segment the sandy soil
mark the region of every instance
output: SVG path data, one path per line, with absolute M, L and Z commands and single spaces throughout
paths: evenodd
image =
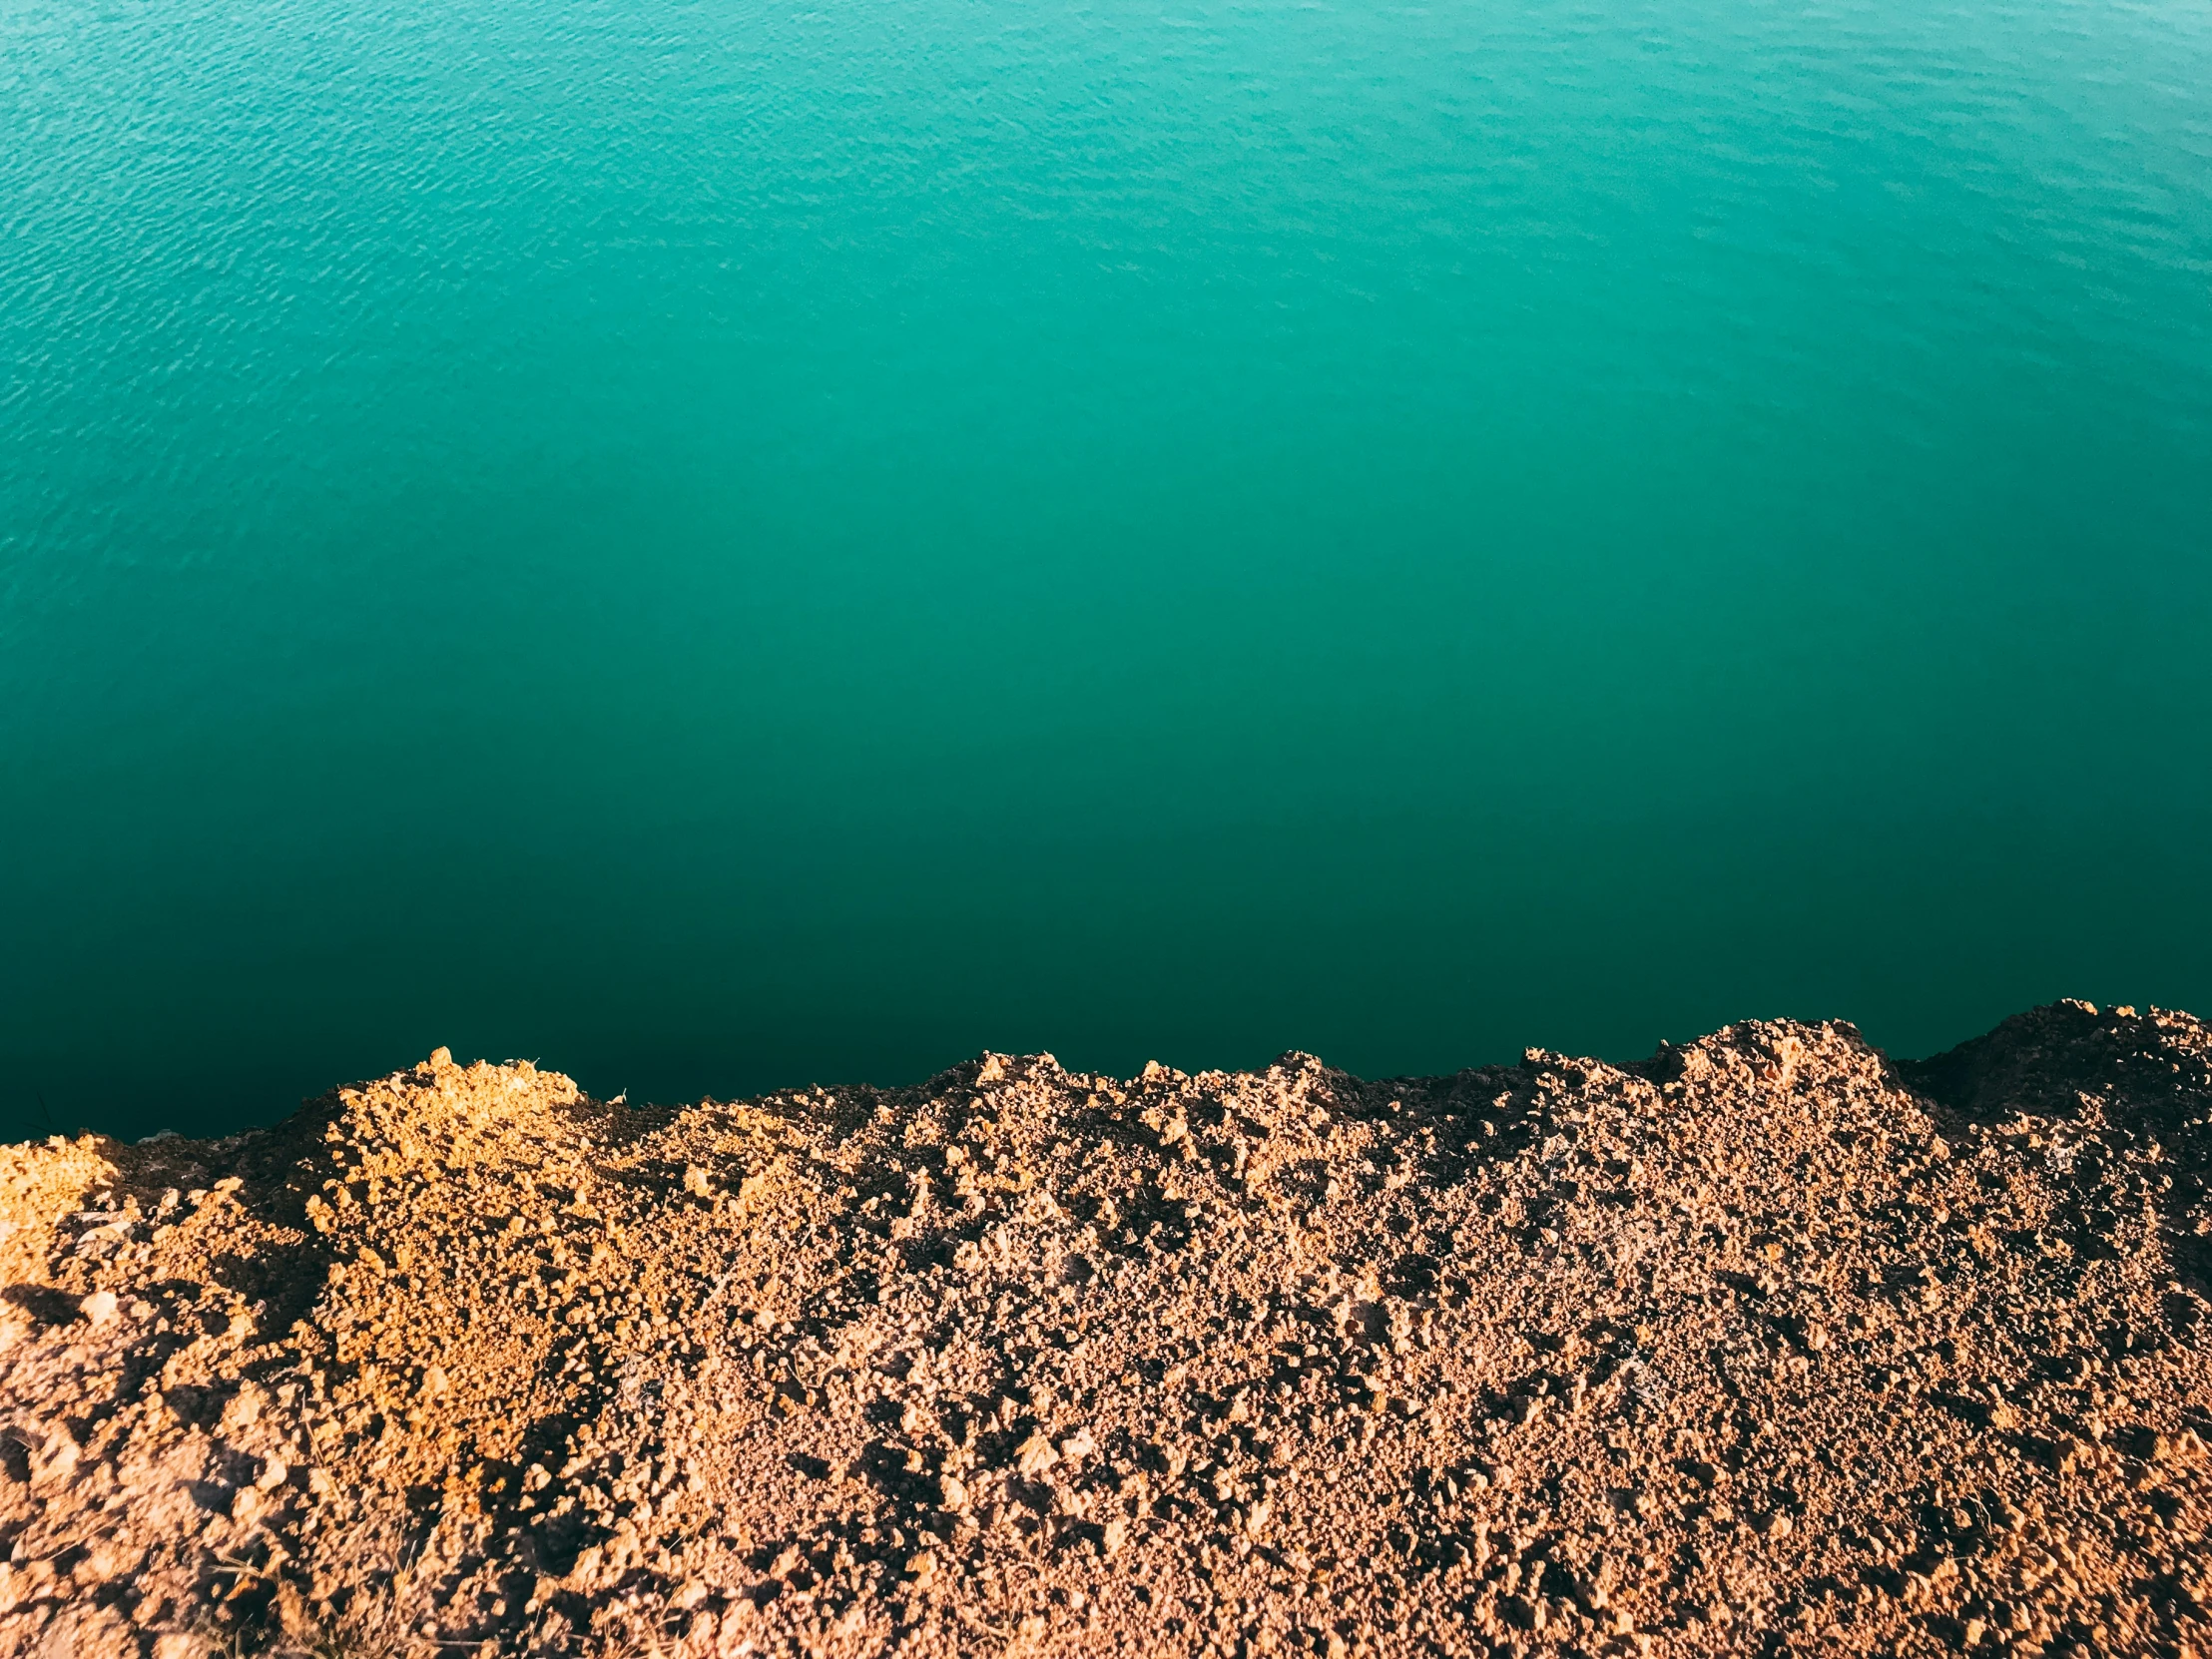
M 1367 1083 L 1295 1053 L 1259 1074 L 1075 1076 L 1046 1056 L 986 1056 L 909 1090 L 846 1088 L 661 1110 L 594 1102 L 559 1074 L 447 1057 L 321 1098 L 278 1128 L 214 1143 L 50 1141 L 0 1151 L 0 1653 L 185 1659 L 202 1653 L 1165 1654 L 2205 1653 L 2207 1645 L 2212 1224 L 2212 1032 L 2191 1016 L 2062 1002 L 1931 1062 L 1892 1063 L 1844 1024 L 1747 1023 L 1627 1068 L 1531 1050 L 1520 1066 Z

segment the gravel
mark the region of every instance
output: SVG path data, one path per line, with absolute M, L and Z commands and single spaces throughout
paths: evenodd
M 0 1150 L 0 1652 L 171 1659 L 226 1653 L 897 1654 L 2192 1653 L 2208 1641 L 2212 1035 L 2190 1015 L 2059 1002 L 1930 1062 L 1892 1062 L 1843 1023 L 1747 1022 L 1627 1067 L 1531 1050 L 1520 1065 L 1368 1083 L 1295 1053 L 1258 1073 L 1076 1075 L 1046 1056 L 987 1055 L 911 1089 L 812 1089 L 669 1109 L 593 1101 L 558 1073 L 447 1056 L 328 1095 L 276 1128 L 216 1142 L 58 1139 Z

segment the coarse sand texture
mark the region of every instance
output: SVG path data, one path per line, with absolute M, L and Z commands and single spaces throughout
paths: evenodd
M 914 1655 L 2185 1654 L 2207 1652 L 2212 1217 L 2212 1032 L 2190 1015 L 2059 1002 L 1931 1062 L 1892 1062 L 1845 1024 L 1745 1023 L 1628 1067 L 1531 1050 L 1519 1066 L 1370 1083 L 1297 1053 L 1258 1073 L 1074 1075 L 1047 1056 L 987 1055 L 910 1089 L 839 1088 L 667 1109 L 602 1103 L 529 1063 L 456 1065 L 448 1055 L 317 1100 L 280 1126 L 213 1142 L 58 1139 L 0 1149 L 0 1653 L 95 1659 L 244 1654 Z

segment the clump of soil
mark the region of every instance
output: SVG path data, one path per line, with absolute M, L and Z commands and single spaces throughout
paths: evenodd
M 0 1652 L 183 1659 L 202 1653 L 1456 1655 L 1780 1653 L 2201 1653 L 2211 1596 L 2207 1267 L 2212 1264 L 2212 1032 L 2189 1015 L 2067 1003 L 2034 1011 L 1935 1062 L 1891 1063 L 1845 1024 L 1746 1023 L 1629 1067 L 1531 1050 L 1520 1066 L 1367 1083 L 1296 1053 L 1255 1074 L 1078 1076 L 1044 1056 L 986 1056 L 912 1089 L 837 1088 L 665 1110 L 601 1103 L 532 1065 L 428 1063 L 315 1101 L 281 1127 L 213 1143 L 57 1141 L 0 1149 Z

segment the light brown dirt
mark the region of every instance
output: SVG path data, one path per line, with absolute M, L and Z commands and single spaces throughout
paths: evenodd
M 2188 1653 L 2205 1651 L 2212 1424 L 2204 1274 L 2212 1257 L 2212 1032 L 2188 1015 L 2059 1003 L 1927 1064 L 1891 1063 L 1844 1024 L 1746 1023 L 1629 1068 L 1551 1054 L 1451 1077 L 1365 1083 L 1297 1054 L 1258 1074 L 1075 1076 L 1046 1056 L 986 1056 L 910 1090 L 834 1089 L 667 1110 L 603 1104 L 531 1065 L 428 1063 L 321 1099 L 278 1128 L 213 1143 L 57 1141 L 0 1149 L 0 1653 L 183 1659 L 202 1652 L 822 1654 Z

